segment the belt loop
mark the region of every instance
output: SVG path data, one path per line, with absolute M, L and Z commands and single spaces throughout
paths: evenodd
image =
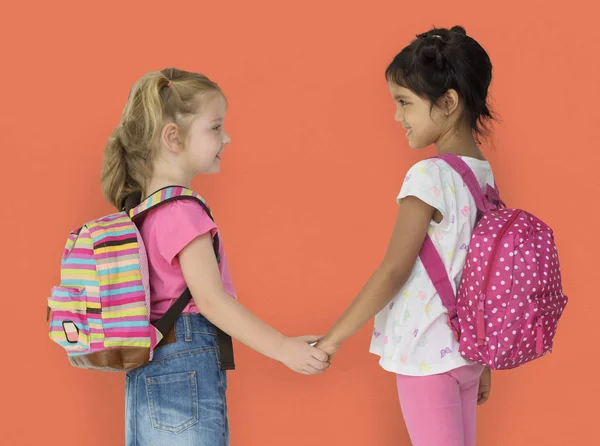
M 192 333 L 190 315 L 186 313 L 187 314 L 183 314 L 183 318 L 185 334 L 185 342 L 190 342 L 193 340 L 192 335 Z

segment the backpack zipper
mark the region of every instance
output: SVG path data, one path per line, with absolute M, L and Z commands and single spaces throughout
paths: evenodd
M 478 305 L 477 332 L 477 341 L 478 345 L 483 345 L 485 340 L 485 328 L 484 307 L 490 279 L 491 268 L 494 263 L 498 248 L 504 235 L 521 212 L 517 210 L 513 214 L 501 229 L 496 238 L 492 251 L 482 289 L 483 291 L 479 294 Z
M 536 354 L 540 355 L 539 354 L 543 353 L 543 315 L 538 316 L 538 317 L 536 321 Z

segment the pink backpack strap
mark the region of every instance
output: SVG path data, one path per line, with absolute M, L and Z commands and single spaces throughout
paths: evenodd
M 500 198 L 498 187 L 496 181 L 494 187 L 487 185 L 485 193 L 481 190 L 481 186 L 472 170 L 464 160 L 453 154 L 442 154 L 434 157 L 434 158 L 443 160 L 459 174 L 463 179 L 475 201 L 477 207 L 482 214 L 499 207 L 505 207 L 505 203 Z
M 489 205 L 486 205 L 486 201 L 485 196 L 477 179 L 471 168 L 458 156 L 451 154 L 442 154 L 435 157 L 436 159 L 440 159 L 444 161 L 458 173 L 463 179 L 470 192 L 473 197 L 477 207 L 482 212 L 487 212 L 489 209 Z
M 449 324 L 454 332 L 456 337 L 460 334 L 460 330 L 456 308 L 456 296 L 452 287 L 442 259 L 436 249 L 431 238 L 427 235 L 422 246 L 419 256 L 443 304 L 448 312 Z M 444 161 L 460 175 L 473 197 L 477 207 L 482 214 L 498 207 L 494 202 L 504 206 L 504 203 L 500 200 L 497 187 L 492 187 L 488 185 L 485 194 L 482 190 L 478 180 L 470 167 L 458 156 L 451 154 L 442 154 L 435 157 Z
M 460 332 L 456 307 L 456 297 L 448 277 L 444 264 L 428 234 L 426 236 L 419 255 L 429 277 L 448 312 L 449 324 L 458 339 Z

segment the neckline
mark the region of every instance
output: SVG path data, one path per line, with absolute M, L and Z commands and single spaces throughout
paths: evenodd
M 483 160 L 472 157 L 466 156 L 458 156 L 465 161 L 472 161 L 478 163 L 482 163 L 489 164 L 489 161 L 487 160 Z

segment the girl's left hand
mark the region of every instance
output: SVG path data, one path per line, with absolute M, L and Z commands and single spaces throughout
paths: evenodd
M 491 389 L 491 370 L 487 367 L 485 367 L 481 375 L 479 384 L 477 405 L 481 405 L 488 401 Z

